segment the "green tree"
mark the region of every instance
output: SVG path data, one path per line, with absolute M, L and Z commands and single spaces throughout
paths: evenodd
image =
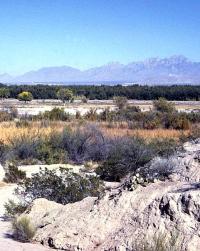
M 162 112 L 171 113 L 175 111 L 175 106 L 170 102 L 169 102 L 164 98 L 159 98 L 159 99 L 154 101 L 153 104 L 155 110 Z
M 1 99 L 8 98 L 10 94 L 9 90 L 6 88 L 0 88 L 0 97 Z
M 19 94 L 18 95 L 18 100 L 23 101 L 25 101 L 25 103 L 32 100 L 33 98 L 32 93 L 27 91 L 24 91 Z
M 62 88 L 63 89 L 59 89 L 57 93 L 57 95 L 58 99 L 62 100 L 63 104 L 64 103 L 67 101 L 69 102 L 73 100 L 73 93 L 70 89 Z
M 126 107 L 128 102 L 127 98 L 122 96 L 117 96 L 113 98 L 113 100 L 116 106 L 120 109 L 122 109 Z

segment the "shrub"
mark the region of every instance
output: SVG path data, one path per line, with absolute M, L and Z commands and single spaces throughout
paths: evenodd
M 21 136 L 17 137 L 10 142 L 9 151 L 7 155 L 11 155 L 6 158 L 8 158 L 12 161 L 24 160 L 29 159 L 33 159 L 37 158 L 37 149 L 40 143 L 40 141 L 38 137 L 34 135 L 34 136 L 27 137 L 27 135 L 19 135 Z
M 20 203 L 16 203 L 16 202 L 12 200 L 8 200 L 8 202 L 4 204 L 5 211 L 4 216 L 5 217 L 9 219 L 13 219 L 17 216 L 21 215 L 27 208 L 27 206 L 26 205 L 19 202 Z
M 0 111 L 0 122 L 8 121 L 12 120 L 12 118 L 11 114 L 6 111 Z
M 132 247 L 130 251 L 180 251 L 182 250 L 181 245 L 181 239 L 177 233 L 170 235 L 166 233 L 158 232 L 160 233 L 156 234 L 152 237 L 148 236 L 142 241 L 138 242 L 136 240 L 136 244 Z
M 13 221 L 12 225 L 13 231 L 13 235 L 14 239 L 24 242 L 29 242 L 34 237 L 36 229 L 35 231 L 35 229 L 31 223 L 29 218 L 26 216 L 20 216 Z
M 25 101 L 25 103 L 32 100 L 33 98 L 32 93 L 27 91 L 24 91 L 18 94 L 18 100 L 23 101 Z
M 150 161 L 153 157 L 153 153 L 152 151 L 145 142 L 145 141 L 139 138 L 135 137 L 130 138 L 125 137 L 116 139 L 112 144 L 111 148 L 106 159 L 97 169 L 97 174 L 99 174 L 102 179 L 109 181 L 121 181 L 119 180 L 127 175 L 127 174 L 136 172 L 137 169 Z
M 128 102 L 127 98 L 122 96 L 115 96 L 113 99 L 114 104 L 120 109 L 122 109 L 126 107 Z
M 51 143 L 51 136 L 50 139 L 45 141 L 41 141 L 37 149 L 37 159 L 45 163 L 50 164 L 63 163 L 67 161 L 68 160 L 67 155 L 67 153 L 62 149 L 58 146 L 59 147 L 54 147 Z
M 165 158 L 156 157 L 153 161 L 147 164 L 147 165 L 140 169 L 140 171 L 143 175 L 144 176 L 151 179 L 157 178 L 162 180 L 168 178 L 170 174 L 175 173 L 173 172 L 178 171 L 179 164 L 178 159 L 172 156 L 173 157 Z
M 72 116 L 68 113 L 65 112 L 63 108 L 55 108 L 57 107 L 54 108 L 50 111 L 46 111 L 42 114 L 39 115 L 39 118 L 42 119 L 57 121 L 70 121 Z
M 56 94 L 58 98 L 58 99 L 62 100 L 63 103 L 67 102 L 66 101 L 68 102 L 73 100 L 73 94 L 72 90 L 65 88 L 61 88 L 61 90 L 60 88 Z
M 109 142 L 107 142 L 106 138 L 103 136 L 100 130 L 94 126 L 89 126 L 84 129 L 79 128 L 75 131 L 73 131 L 68 128 L 65 129 L 61 134 L 60 140 L 56 140 L 56 142 L 59 142 L 59 147 L 63 148 L 62 149 L 68 153 L 68 156 L 71 161 L 78 163 L 82 163 L 85 161 L 91 160 L 95 161 L 99 161 L 105 158 L 105 155 L 107 155 L 108 147 Z
M 158 155 L 164 157 L 168 157 L 176 152 L 176 150 L 179 145 L 179 143 L 175 140 L 170 138 L 168 139 L 161 139 L 157 138 L 159 139 L 152 139 L 150 143 L 149 142 L 149 146 L 154 152 L 155 156 Z
M 85 120 L 86 119 L 92 121 L 96 121 L 98 117 L 97 110 L 92 108 L 84 115 Z
M 163 98 L 159 98 L 159 99 L 154 101 L 153 104 L 155 110 L 162 112 L 171 113 L 175 111 L 175 105 L 174 107 L 173 103 L 169 102 L 165 99 Z
M 21 200 L 26 204 L 28 204 L 33 200 L 37 198 L 45 198 L 54 201 L 58 203 L 65 204 L 74 202 L 79 201 L 88 196 L 92 196 L 99 197 L 103 191 L 103 184 L 98 177 L 94 176 L 85 176 L 83 177 L 78 174 L 73 173 L 67 169 L 60 168 L 59 172 L 55 170 L 47 170 L 49 169 L 42 170 L 38 173 L 32 175 L 32 178 L 26 179 L 19 184 L 16 190 L 16 193 Z
M 85 97 L 87 96 L 82 96 L 81 99 L 82 103 L 87 103 L 88 101 L 89 100 Z
M 5 173 L 4 182 L 9 183 L 17 183 L 24 179 L 25 179 L 26 175 L 27 174 L 23 171 L 18 169 L 18 167 L 11 163 L 10 163 L 6 169 Z

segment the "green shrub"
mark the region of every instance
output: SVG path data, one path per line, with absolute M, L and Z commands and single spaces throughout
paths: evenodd
M 19 184 L 16 190 L 17 195 L 25 204 L 29 204 L 33 200 L 37 198 L 45 198 L 54 201 L 58 203 L 65 204 L 74 202 L 79 201 L 88 196 L 99 197 L 103 192 L 103 184 L 98 177 L 94 176 L 82 176 L 78 174 L 73 173 L 67 169 L 60 168 L 59 172 L 55 170 L 47 170 L 49 169 L 42 170 L 38 173 L 32 175 L 32 178 L 26 179 Z
M 6 169 L 5 173 L 4 182 L 9 183 L 17 183 L 26 178 L 26 173 L 23 171 L 18 169 L 18 167 L 11 163 L 10 163 Z
M 114 104 L 120 109 L 122 109 L 126 107 L 128 102 L 127 98 L 122 96 L 115 96 L 113 99 Z
M 174 107 L 173 103 L 169 102 L 165 99 L 163 98 L 159 98 L 159 99 L 154 101 L 153 103 L 154 109 L 160 112 L 162 112 L 171 113 L 175 111 L 175 105 Z
M 6 218 L 13 219 L 18 216 L 22 214 L 27 208 L 27 206 L 26 205 L 19 202 L 17 204 L 16 202 L 12 200 L 8 200 L 8 202 L 4 204 L 5 211 L 4 216 Z
M 46 111 L 38 116 L 41 119 L 56 121 L 70 121 L 72 117 L 70 114 L 65 112 L 63 108 L 58 108 L 56 107 L 54 108 L 50 111 Z
M 147 145 L 143 139 L 135 137 L 130 138 L 126 137 L 122 137 L 124 138 L 119 138 L 112 142 L 107 157 L 103 163 L 98 167 L 96 171 L 99 176 L 104 180 L 111 181 L 119 181 L 128 174 L 136 172 L 138 168 L 144 165 L 150 161 L 154 156 L 152 149 Z
M 26 242 L 30 242 L 34 236 L 36 231 L 36 230 L 32 224 L 30 220 L 27 216 L 21 216 L 13 220 L 12 227 L 13 231 L 13 235 L 14 239 L 18 240 L 19 241 Z
M 179 143 L 175 140 L 170 138 L 168 139 L 161 139 L 157 138 L 159 139 L 152 139 L 149 144 L 150 149 L 151 148 L 155 155 L 164 157 L 168 157 L 176 152 L 176 150 L 179 145 Z

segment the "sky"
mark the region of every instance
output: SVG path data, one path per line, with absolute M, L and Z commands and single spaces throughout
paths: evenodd
M 184 55 L 194 61 L 200 61 L 200 0 L 0 0 L 0 73 L 20 74 L 30 70 L 35 70 L 42 67 L 67 65 L 81 69 L 85 69 L 117 61 L 125 64 L 133 61 L 137 61 L 152 57 L 168 57 L 174 55 Z

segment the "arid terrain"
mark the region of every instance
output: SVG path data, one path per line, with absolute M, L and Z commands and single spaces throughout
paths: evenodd
M 20 115 L 26 115 L 24 114 L 32 115 L 36 115 L 42 112 L 49 111 L 53 109 L 54 107 L 63 108 L 67 113 L 74 114 L 76 113 L 76 111 L 80 112 L 82 115 L 86 113 L 91 109 L 96 109 L 99 114 L 103 109 L 108 108 L 112 110 L 116 109 L 116 107 L 113 103 L 113 100 L 89 100 L 87 104 L 84 104 L 80 101 L 76 101 L 73 103 L 63 105 L 62 101 L 56 100 L 33 100 L 27 103 L 22 102 L 16 99 L 7 99 L 0 101 L 0 109 L 5 109 L 8 107 L 15 107 Z M 200 101 L 172 101 L 178 111 L 190 112 L 195 111 L 200 111 Z M 153 102 L 149 100 L 150 101 L 142 100 L 129 100 L 128 104 L 140 107 L 141 111 L 147 111 L 151 110 L 153 106 Z

